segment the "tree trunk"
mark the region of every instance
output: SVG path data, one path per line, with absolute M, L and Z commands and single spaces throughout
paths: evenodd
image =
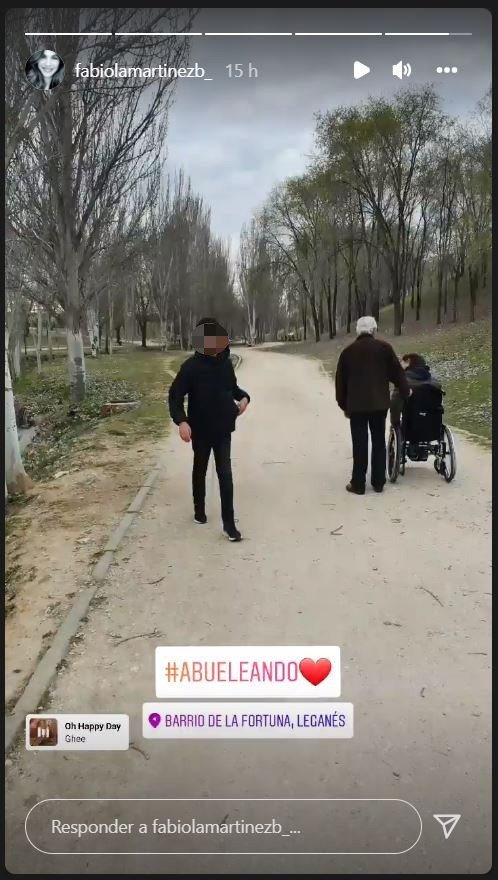
M 121 325 L 119 325 L 115 327 L 116 333 L 116 344 L 118 345 L 122 345 L 121 334 Z
M 401 299 L 400 283 L 396 273 L 392 272 L 392 285 L 393 287 L 392 292 L 394 319 L 394 326 L 393 328 L 395 336 L 400 336 L 402 332 L 402 322 Z
M 34 484 L 25 472 L 20 451 L 15 412 L 14 398 L 8 356 L 8 342 L 9 336 L 7 328 L 5 334 L 5 461 L 5 480 L 6 490 L 12 494 L 23 493 Z
M 140 326 L 141 332 L 141 344 L 142 348 L 147 348 L 147 319 L 144 319 Z
M 311 307 L 313 323 L 315 336 L 315 342 L 320 342 L 320 330 L 319 317 L 318 312 L 316 306 L 315 299 L 314 296 L 311 300 Z
M 49 360 L 53 360 L 54 355 L 53 352 L 52 336 L 51 317 L 49 313 L 47 316 L 47 342 L 48 356 Z
M 91 356 L 96 358 L 99 348 L 99 325 L 96 312 L 94 308 L 87 308 L 87 326 L 91 349 Z
M 477 289 L 478 277 L 478 271 L 474 271 L 470 265 L 468 270 L 469 276 L 469 321 L 474 323 L 476 315 Z
M 333 331 L 332 308 L 332 298 L 330 280 L 329 276 L 327 283 L 326 303 L 327 309 L 327 317 L 329 338 L 332 339 L 334 335 Z
M 378 323 L 380 316 L 380 289 L 381 285 L 380 266 L 380 256 L 377 250 L 375 254 L 375 263 L 373 273 L 375 279 L 373 297 L 373 307 L 372 314 Z M 379 233 L 377 229 L 377 243 L 379 240 Z
M 337 256 L 335 261 L 334 284 L 333 298 L 332 311 L 332 338 L 336 337 L 337 331 L 337 310 L 338 288 L 338 279 L 337 260 Z
M 112 338 L 113 322 L 114 302 L 111 293 L 109 293 L 108 298 L 108 323 L 109 327 L 108 338 L 107 353 L 112 356 L 113 350 L 113 342 Z
M 319 308 L 318 314 L 319 326 L 319 330 L 320 334 L 323 334 L 324 330 L 324 316 L 323 301 L 323 297 L 324 296 L 320 295 Z
M 160 317 L 160 347 L 162 351 L 166 351 L 168 346 L 167 328 L 167 324 L 166 320 L 162 317 Z
M 441 263 L 438 268 L 437 281 L 437 307 L 436 324 L 440 326 L 442 319 L 442 305 L 443 303 L 442 299 L 443 295 L 443 276 Z
M 487 272 L 488 264 L 487 255 L 483 253 L 482 260 L 481 272 L 482 274 L 482 287 L 485 288 L 487 287 Z
M 458 318 L 458 289 L 459 285 L 460 275 L 458 268 L 457 268 L 454 274 L 453 304 L 452 317 L 453 323 L 456 323 Z
M 85 398 L 86 378 L 83 339 L 81 330 L 67 328 L 66 332 L 67 337 L 68 364 L 71 395 L 72 402 L 79 403 Z
M 346 331 L 349 335 L 351 331 L 352 309 L 352 281 L 351 270 L 349 270 L 348 275 L 348 282 L 347 305 L 347 314 Z
M 379 321 L 380 311 L 379 292 L 379 288 L 376 286 L 373 291 L 372 300 L 372 316 L 376 319 L 377 323 Z
M 415 282 L 416 284 L 416 299 L 415 303 L 416 317 L 416 321 L 420 321 L 421 303 L 421 294 L 424 272 L 422 257 L 417 261 L 416 276 Z
M 42 340 L 42 313 L 39 309 L 37 317 L 37 334 L 36 347 L 37 369 L 37 373 L 41 375 L 42 369 L 41 362 Z
M 364 305 L 362 296 L 358 285 L 357 278 L 356 270 L 355 269 L 353 277 L 355 296 L 355 315 L 356 319 L 364 315 L 366 310 Z
M 420 321 L 421 309 L 421 294 L 422 278 L 417 278 L 416 301 L 416 321 Z
M 14 375 L 15 378 L 19 378 L 21 374 L 21 341 L 18 335 L 15 342 L 12 354 L 12 359 Z
M 248 322 L 249 340 L 251 345 L 253 345 L 255 340 L 256 326 L 256 310 L 254 301 L 251 308 L 251 306 L 248 299 L 247 301 L 247 310 Z

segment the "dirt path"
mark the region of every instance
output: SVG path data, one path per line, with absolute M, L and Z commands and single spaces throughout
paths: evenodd
M 406 476 L 382 495 L 350 496 L 343 490 L 351 467 L 348 423 L 334 405 L 332 385 L 315 361 L 258 350 L 245 352 L 239 380 L 254 396 L 250 407 L 239 423 L 233 442 L 237 517 L 246 540 L 234 546 L 222 538 L 213 475 L 209 477 L 208 526 L 193 525 L 189 492 L 191 452 L 174 433 L 164 442 L 164 468 L 149 501 L 118 554 L 116 562 L 52 692 L 49 705 L 54 711 L 129 712 L 134 748 L 122 753 L 17 753 L 8 771 L 8 868 L 15 872 L 222 872 L 486 872 L 490 863 L 490 558 L 491 461 L 489 453 L 459 437 L 459 473 L 453 485 L 441 482 L 430 463 L 407 468 Z M 405 798 L 418 808 L 425 826 L 420 844 L 407 855 L 395 857 L 245 857 L 78 857 L 42 856 L 27 845 L 22 824 L 30 805 L 49 796 L 82 797 L 360 797 Z M 351 740 L 314 740 L 154 742 L 141 739 L 141 702 L 154 699 L 154 648 L 159 644 L 216 644 L 336 644 L 342 647 L 342 698 L 355 706 L 355 737 Z M 463 820 L 447 842 L 431 814 L 461 812 Z

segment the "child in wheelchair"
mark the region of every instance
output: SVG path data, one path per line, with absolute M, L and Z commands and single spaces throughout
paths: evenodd
M 444 407 L 442 403 L 444 392 L 439 381 L 432 377 L 428 364 L 421 355 L 414 353 L 403 355 L 401 362 L 412 393 L 407 401 L 403 401 L 396 388 L 392 394 L 390 404 L 391 427 L 388 448 L 388 471 L 391 482 L 395 481 L 399 473 L 404 474 L 406 459 L 416 462 L 427 461 L 429 455 L 434 455 L 434 469 L 450 483 L 456 473 L 456 457 L 453 438 L 450 430 L 443 422 Z
M 432 377 L 429 366 L 422 356 L 415 353 L 410 353 L 402 356 L 401 361 L 409 385 L 413 392 L 409 402 L 410 404 L 415 396 L 416 399 L 426 398 L 427 403 L 436 403 L 439 395 L 439 405 L 441 405 L 442 391 L 440 383 Z M 390 407 L 391 425 L 400 425 L 401 418 L 403 413 L 403 401 L 396 388 L 391 395 Z

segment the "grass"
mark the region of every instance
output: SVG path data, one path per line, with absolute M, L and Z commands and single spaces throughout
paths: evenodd
M 98 432 L 107 433 L 123 437 L 130 444 L 145 437 L 152 438 L 160 436 L 169 422 L 167 406 L 167 394 L 172 378 L 167 371 L 176 372 L 185 356 L 179 353 L 164 353 L 157 349 L 145 350 L 138 348 L 109 357 L 102 356 L 88 363 L 88 373 L 108 382 L 122 381 L 134 393 L 134 397 L 121 399 L 141 399 L 141 404 L 138 409 L 122 413 L 100 421 L 97 427 Z
M 446 392 L 445 403 L 445 417 L 449 424 L 462 428 L 487 440 L 491 441 L 492 399 L 492 388 L 491 367 L 492 363 L 491 340 L 491 325 L 488 320 L 463 327 L 453 332 L 425 338 L 420 340 L 420 351 L 426 358 L 435 376 L 440 379 Z
M 171 382 L 168 370 L 176 372 L 184 356 L 179 353 L 172 356 L 157 349 L 145 350 L 130 347 L 118 349 L 112 356 L 101 355 L 97 358 L 86 357 L 87 381 L 87 394 L 82 404 L 75 406 L 70 399 L 66 358 L 59 358 L 45 362 L 40 375 L 28 364 L 28 369 L 15 383 L 14 391 L 33 414 L 41 420 L 40 430 L 35 440 L 25 450 L 24 461 L 27 472 L 36 480 L 50 479 L 56 471 L 65 468 L 75 441 L 90 433 L 96 445 L 99 436 L 112 435 L 120 438 L 120 444 L 130 445 L 139 440 L 161 436 L 169 423 L 166 401 L 168 388 Z M 141 405 L 137 409 L 105 418 L 100 417 L 101 406 L 108 401 L 129 401 L 138 399 Z

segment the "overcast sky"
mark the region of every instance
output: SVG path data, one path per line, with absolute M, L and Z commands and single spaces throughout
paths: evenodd
M 191 61 L 203 66 L 213 81 L 186 79 L 179 81 L 168 135 L 168 165 L 171 170 L 181 167 L 190 175 L 194 187 L 212 208 L 213 231 L 232 240 L 232 249 L 236 248 L 241 227 L 264 200 L 271 188 L 285 177 L 302 171 L 313 148 L 314 113 L 364 100 L 370 94 L 392 94 L 401 87 L 433 82 L 441 95 L 445 109 L 451 114 L 468 116 L 491 84 L 491 16 L 485 9 L 308 9 L 204 9 L 194 22 L 193 31 L 246 31 L 421 32 L 471 32 L 473 36 L 409 37 L 200 36 L 191 38 Z M 257 67 L 258 77 L 230 79 L 224 66 L 231 63 Z M 412 74 L 402 82 L 392 75 L 392 65 L 400 60 L 411 63 Z M 356 59 L 371 67 L 371 73 L 356 81 L 353 77 L 353 63 Z M 458 74 L 436 74 L 436 66 L 458 66 Z

